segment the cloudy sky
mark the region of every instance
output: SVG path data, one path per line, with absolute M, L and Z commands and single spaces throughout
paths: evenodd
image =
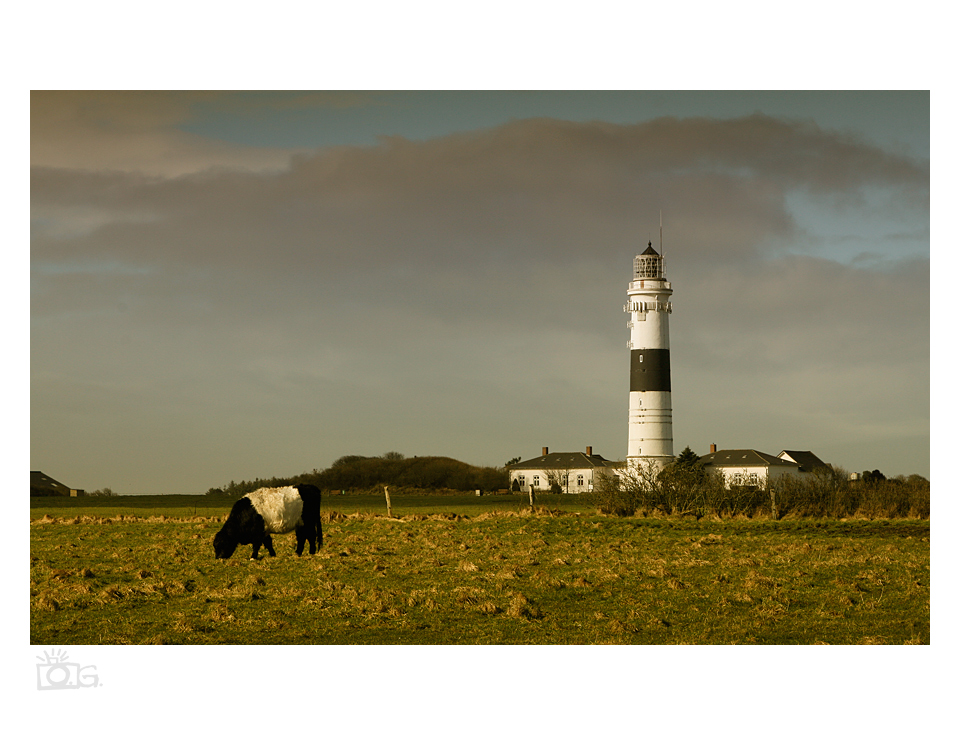
M 662 231 L 667 273 L 674 286 L 671 344 L 675 448 L 804 449 L 851 471 L 930 475 L 930 97 L 925 93 L 523 92 L 336 92 L 283 93 L 35 92 L 31 94 L 30 466 L 74 487 L 130 493 L 199 493 L 232 480 L 288 475 L 327 466 L 343 454 L 445 455 L 483 466 L 589 445 L 609 459 L 624 458 L 627 443 L 628 333 L 622 307 L 634 256 Z

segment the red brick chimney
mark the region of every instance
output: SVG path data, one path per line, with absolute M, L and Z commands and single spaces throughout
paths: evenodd
M 715 453 L 717 450 L 717 446 L 714 442 L 713 444 L 710 444 L 710 453 Z
M 586 450 L 585 452 L 586 456 L 591 456 L 592 454 L 592 446 L 586 446 Z
M 548 447 L 542 447 L 542 456 L 544 456 L 548 455 L 549 451 Z

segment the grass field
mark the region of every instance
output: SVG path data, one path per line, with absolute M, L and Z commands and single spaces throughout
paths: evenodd
M 929 522 L 924 520 L 808 520 L 617 518 L 598 515 L 581 497 L 543 495 L 533 515 L 519 496 L 396 496 L 388 519 L 382 495 L 324 496 L 324 545 L 316 556 L 295 557 L 292 537 L 276 537 L 277 557 L 248 561 L 245 546 L 229 561 L 214 560 L 211 540 L 229 509 L 229 501 L 201 496 L 90 498 L 33 498 L 31 504 L 31 644 L 40 645 L 89 644 L 788 644 L 929 644 Z
M 31 499 L 31 522 L 46 515 L 56 518 L 69 518 L 87 516 L 109 517 L 118 515 L 145 518 L 162 514 L 167 518 L 180 518 L 196 516 L 227 516 L 234 500 L 220 496 L 171 494 L 132 496 L 36 497 Z M 394 492 L 390 499 L 394 516 L 417 514 L 453 514 L 468 516 L 492 510 L 519 511 L 530 508 L 528 498 L 525 494 L 477 496 L 471 493 L 427 494 L 402 494 Z M 352 493 L 344 495 L 323 495 L 323 512 L 347 515 L 357 513 L 386 514 L 386 506 L 383 493 Z M 537 496 L 536 503 L 539 508 L 554 510 L 586 511 L 592 508 L 590 497 L 585 494 L 542 494 Z

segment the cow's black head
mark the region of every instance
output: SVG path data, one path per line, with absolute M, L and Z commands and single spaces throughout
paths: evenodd
M 220 559 L 227 559 L 231 557 L 235 550 L 238 544 L 231 537 L 229 533 L 225 529 L 221 529 L 214 537 L 213 544 L 215 552 L 215 558 Z

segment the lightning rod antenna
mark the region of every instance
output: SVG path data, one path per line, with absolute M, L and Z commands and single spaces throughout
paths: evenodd
M 660 254 L 662 258 L 663 256 L 663 248 L 662 241 L 663 243 L 662 234 L 662 208 L 660 211 Z

